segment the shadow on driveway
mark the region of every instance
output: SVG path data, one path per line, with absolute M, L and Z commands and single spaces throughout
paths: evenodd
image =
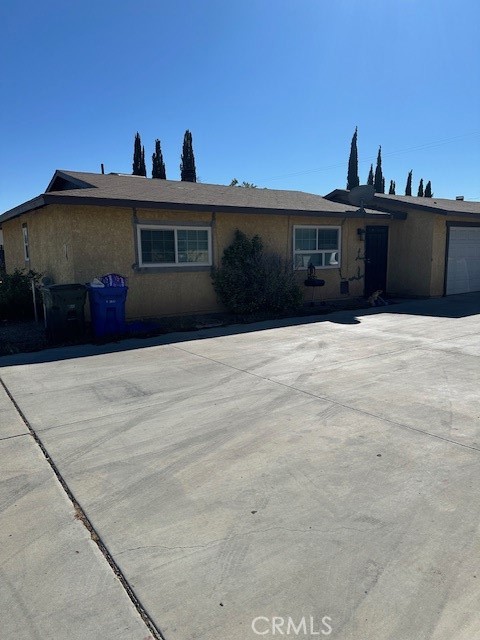
M 196 331 L 176 332 L 153 337 L 128 339 L 100 345 L 90 344 L 57 347 L 37 352 L 16 354 L 0 357 L 0 367 L 42 363 L 114 353 L 150 347 L 239 334 L 243 334 L 283 327 L 288 327 L 327 322 L 345 325 L 360 325 L 363 317 L 380 314 L 400 314 L 431 317 L 460 318 L 480 314 L 480 292 L 476 292 L 433 299 L 411 300 L 386 306 L 356 310 L 341 311 L 325 314 L 264 321 L 247 324 L 238 324 L 217 328 L 201 329 Z

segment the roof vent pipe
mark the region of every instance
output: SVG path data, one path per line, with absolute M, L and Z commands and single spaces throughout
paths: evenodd
M 456 196 L 456 200 L 458 201 L 462 201 L 464 200 L 464 196 L 462 195 L 460 196 Z
M 105 164 L 101 163 L 101 174 L 104 175 L 104 165 Z

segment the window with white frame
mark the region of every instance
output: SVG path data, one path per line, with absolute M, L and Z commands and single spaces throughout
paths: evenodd
M 22 226 L 23 243 L 24 251 L 24 257 L 25 261 L 29 261 L 29 243 L 28 232 L 28 228 L 26 223 L 25 222 Z
M 138 237 L 138 245 L 139 267 L 185 266 L 210 266 L 212 262 L 211 239 L 211 229 L 204 227 L 164 227 L 157 225 L 139 225 L 137 229 Z
M 310 264 L 318 268 L 338 268 L 340 261 L 340 227 L 322 226 L 294 226 L 293 251 L 293 256 L 295 268 L 300 269 L 307 269 Z

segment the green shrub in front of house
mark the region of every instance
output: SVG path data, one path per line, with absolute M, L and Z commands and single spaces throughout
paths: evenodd
M 32 271 L 24 272 L 26 271 L 16 269 L 13 273 L 9 274 L 5 273 L 0 273 L 0 320 L 24 320 L 34 318 L 34 312 L 32 290 L 32 279 L 35 283 L 39 281 L 40 275 Z
M 230 313 L 245 314 L 251 314 L 259 312 L 280 313 L 297 309 L 302 305 L 303 295 L 295 279 L 292 263 L 273 253 L 264 252 L 262 240 L 257 234 L 250 238 L 237 229 L 232 244 L 224 250 L 220 268 L 212 268 L 212 277 L 214 288 L 220 300 Z

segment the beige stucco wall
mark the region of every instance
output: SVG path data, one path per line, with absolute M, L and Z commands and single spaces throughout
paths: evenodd
M 431 286 L 433 217 L 429 214 L 417 212 L 409 213 L 407 220 L 392 220 L 390 226 L 388 289 L 390 294 L 402 296 L 430 296 Z
M 430 296 L 435 297 L 444 296 L 445 269 L 446 249 L 447 227 L 447 220 L 452 221 L 453 218 L 446 218 L 443 216 L 432 216 L 432 250 L 431 269 Z
M 6 264 L 9 271 L 15 268 L 31 268 L 53 278 L 58 283 L 90 281 L 93 277 L 113 272 L 128 276 L 127 314 L 128 318 L 212 312 L 221 310 L 213 289 L 209 271 L 163 271 L 159 273 L 140 272 L 133 267 L 136 261 L 134 219 L 141 223 L 161 222 L 174 224 L 178 222 L 211 224 L 214 261 L 219 264 L 224 249 L 232 240 L 237 228 L 249 235 L 259 234 L 267 250 L 275 251 L 291 261 L 293 230 L 294 225 L 340 226 L 341 230 L 341 263 L 339 268 L 317 269 L 317 276 L 327 281 L 325 287 L 315 290 L 315 299 L 331 300 L 346 297 L 340 294 L 341 278 L 349 280 L 349 297 L 363 296 L 364 282 L 364 243 L 358 239 L 357 229 L 367 224 L 387 225 L 389 229 L 387 288 L 390 294 L 402 296 L 443 296 L 446 232 L 446 221 L 470 221 L 468 216 L 457 218 L 409 211 L 407 220 L 371 219 L 350 219 L 280 215 L 191 212 L 105 207 L 51 205 L 3 223 Z M 25 263 L 23 252 L 22 223 L 27 223 L 30 242 L 30 263 Z M 306 300 L 310 299 L 312 289 L 303 288 L 306 271 L 298 270 L 297 277 L 304 290 Z
M 134 211 L 130 209 L 119 209 L 111 207 L 76 206 L 69 208 L 69 214 L 74 224 L 73 231 L 73 242 L 76 249 L 76 257 L 74 273 L 75 281 L 84 283 L 107 273 L 117 273 L 127 277 L 129 288 L 126 311 L 128 318 L 164 315 L 174 315 L 211 312 L 219 309 L 211 283 L 209 271 L 186 272 L 166 271 L 159 273 L 139 273 L 133 269 L 136 259 L 135 249 L 136 237 L 134 226 Z M 136 209 L 137 222 L 174 222 L 211 223 L 212 215 L 208 213 L 163 211 Z
M 358 239 L 357 228 L 366 224 L 392 224 L 388 219 L 368 220 L 278 215 L 192 212 L 88 206 L 72 206 L 51 205 L 4 223 L 7 269 L 26 267 L 23 255 L 22 223 L 27 222 L 30 239 L 30 267 L 53 278 L 56 283 L 79 282 L 84 283 L 106 273 L 119 273 L 128 277 L 127 318 L 213 312 L 222 310 L 213 289 L 209 270 L 197 271 L 163 271 L 159 273 L 140 272 L 132 267 L 136 264 L 134 221 L 141 223 L 160 222 L 175 224 L 179 222 L 211 224 L 214 263 L 219 264 L 225 247 L 230 244 L 237 228 L 249 235 L 259 234 L 267 250 L 276 252 L 291 261 L 293 256 L 292 242 L 294 225 L 333 226 L 341 228 L 341 254 L 339 267 L 317 270 L 316 276 L 325 280 L 325 286 L 315 290 L 315 300 L 329 300 L 363 295 L 364 283 L 364 243 Z M 307 300 L 311 299 L 312 289 L 302 286 L 307 274 L 305 270 L 297 270 L 296 276 Z M 341 279 L 349 280 L 349 296 L 340 294 Z M 388 273 L 392 270 L 389 260 Z
M 470 216 L 453 217 L 410 211 L 406 220 L 372 219 L 350 219 L 278 215 L 190 212 L 106 207 L 50 205 L 6 222 L 2 226 L 7 270 L 30 268 L 52 278 L 56 283 L 87 282 L 94 277 L 113 272 L 128 276 L 127 314 L 128 318 L 215 312 L 221 310 L 212 286 L 209 270 L 185 271 L 140 272 L 133 267 L 136 261 L 134 222 L 203 223 L 211 225 L 214 262 L 219 264 L 225 247 L 230 244 L 237 228 L 249 235 L 259 234 L 267 250 L 274 251 L 291 261 L 294 225 L 337 226 L 341 228 L 341 263 L 339 268 L 317 269 L 317 277 L 326 280 L 325 287 L 315 290 L 315 300 L 329 300 L 348 297 L 340 294 L 341 278 L 349 280 L 349 297 L 363 296 L 364 284 L 364 243 L 358 239 L 357 229 L 367 224 L 387 225 L 389 229 L 389 243 L 387 277 L 387 289 L 390 294 L 401 296 L 443 296 L 447 222 L 471 222 Z M 30 262 L 24 260 L 22 223 L 27 224 L 29 234 Z M 312 290 L 302 286 L 307 271 L 298 269 L 296 276 L 304 291 L 306 300 L 310 300 Z
M 102 207 L 79 206 L 68 208 L 68 215 L 73 227 L 73 243 L 76 255 L 74 277 L 76 282 L 87 282 L 96 276 L 111 272 L 119 273 L 128 277 L 129 291 L 127 302 L 127 317 L 133 317 L 203 313 L 221 311 L 222 307 L 218 302 L 211 282 L 210 271 L 163 271 L 159 273 L 138 272 L 132 268 L 136 260 L 133 210 Z M 325 279 L 326 286 L 315 291 L 315 300 L 341 298 L 340 289 L 341 275 L 345 278 L 358 278 L 350 282 L 350 296 L 363 295 L 363 261 L 354 259 L 359 255 L 363 255 L 364 244 L 358 240 L 357 229 L 359 221 L 334 218 L 303 218 L 281 215 L 268 215 L 192 212 L 144 209 L 136 209 L 135 214 L 138 223 L 162 222 L 174 224 L 180 222 L 211 224 L 214 264 L 219 264 L 225 247 L 232 242 L 237 227 L 249 236 L 257 234 L 262 238 L 266 250 L 275 252 L 290 260 L 292 259 L 292 241 L 294 225 L 328 225 L 341 227 L 342 241 L 341 268 L 317 269 L 317 277 Z M 305 293 L 305 298 L 310 300 L 311 290 L 303 287 L 307 271 L 299 270 L 296 276 Z M 90 240 L 85 244 L 85 237 Z
M 323 269 L 317 268 L 316 277 L 325 280 L 325 286 L 317 289 L 314 294 L 316 300 L 327 300 L 345 297 L 340 294 L 340 284 L 341 278 L 361 277 L 357 280 L 352 280 L 349 284 L 351 296 L 363 295 L 363 279 L 364 265 L 362 260 L 355 260 L 358 254 L 363 255 L 364 243 L 358 240 L 357 227 L 362 226 L 362 222 L 357 219 L 347 219 L 319 217 L 303 217 L 280 215 L 259 215 L 217 214 L 216 218 L 215 249 L 215 255 L 218 262 L 221 258 L 224 248 L 230 244 L 234 236 L 235 229 L 239 229 L 248 235 L 258 234 L 262 239 L 266 250 L 277 253 L 288 260 L 293 260 L 293 252 L 292 243 L 294 226 L 300 225 L 327 226 L 341 227 L 341 254 L 340 267 Z M 307 274 L 306 270 L 298 269 L 296 277 L 304 292 L 306 300 L 311 300 L 312 290 L 302 286 Z
M 337 226 L 341 228 L 341 263 L 339 268 L 317 269 L 317 277 L 326 280 L 325 287 L 315 290 L 316 301 L 348 297 L 340 294 L 340 282 L 342 277 L 349 280 L 350 297 L 363 295 L 364 282 L 363 243 L 358 239 L 357 228 L 364 225 L 362 220 L 316 217 L 298 217 L 282 215 L 216 213 L 139 209 L 87 206 L 72 206 L 51 205 L 4 223 L 7 269 L 30 267 L 53 278 L 56 283 L 87 282 L 98 276 L 113 272 L 128 276 L 127 314 L 128 318 L 222 311 L 213 289 L 209 270 L 195 271 L 163 271 L 159 273 L 140 272 L 132 267 L 136 263 L 134 220 L 140 223 L 161 222 L 174 224 L 179 222 L 211 224 L 214 262 L 219 265 L 225 247 L 230 244 L 237 228 L 249 235 L 259 234 L 267 250 L 276 252 L 291 261 L 292 257 L 293 226 L 298 225 Z M 30 242 L 30 264 L 26 266 L 23 255 L 22 225 L 25 221 L 28 225 Z M 310 300 L 312 290 L 303 287 L 307 270 L 297 270 L 297 278 L 304 291 L 306 300 Z
M 209 271 L 164 271 L 160 273 L 137 272 L 132 267 L 136 260 L 135 250 L 134 213 L 132 209 L 85 206 L 71 206 L 62 214 L 65 218 L 67 213 L 73 228 L 73 243 L 75 254 L 74 280 L 78 282 L 89 282 L 93 277 L 113 272 L 128 276 L 129 291 L 127 302 L 127 317 L 139 317 L 216 312 L 222 310 L 214 292 Z M 292 260 L 293 225 L 324 225 L 341 227 L 342 249 L 340 268 L 318 269 L 316 276 L 326 281 L 325 287 L 315 290 L 315 300 L 344 298 L 340 293 L 341 276 L 345 278 L 357 278 L 350 282 L 350 297 L 363 295 L 364 261 L 356 258 L 363 255 L 364 245 L 358 238 L 357 229 L 363 222 L 356 219 L 297 217 L 281 215 L 268 215 L 192 212 L 144 209 L 136 209 L 135 216 L 139 223 L 161 222 L 174 224 L 180 222 L 211 224 L 214 262 L 219 265 L 225 247 L 232 242 L 237 227 L 249 236 L 257 234 L 262 238 L 266 250 L 278 253 L 287 259 Z M 302 287 L 307 271 L 299 270 L 296 276 L 304 291 L 306 300 L 310 300 L 312 290 Z
M 20 219 L 17 218 L 3 224 L 2 228 L 4 239 L 5 262 L 7 271 L 10 272 L 14 271 L 16 268 L 23 269 L 29 264 L 24 261 L 23 245 L 22 232 Z
M 394 295 L 405 296 L 415 296 L 438 297 L 444 295 L 445 264 L 446 251 L 447 223 L 473 222 L 470 216 L 456 216 L 434 215 L 409 209 L 407 219 L 403 221 L 398 220 L 390 222 L 389 273 L 389 292 Z
M 11 272 L 15 269 L 30 269 L 52 278 L 59 283 L 73 281 L 74 269 L 74 258 L 72 236 L 72 226 L 66 214 L 51 206 L 33 211 L 3 223 L 2 228 L 4 239 L 5 260 L 7 272 Z M 29 250 L 30 260 L 25 262 L 22 225 L 27 224 L 29 240 Z

